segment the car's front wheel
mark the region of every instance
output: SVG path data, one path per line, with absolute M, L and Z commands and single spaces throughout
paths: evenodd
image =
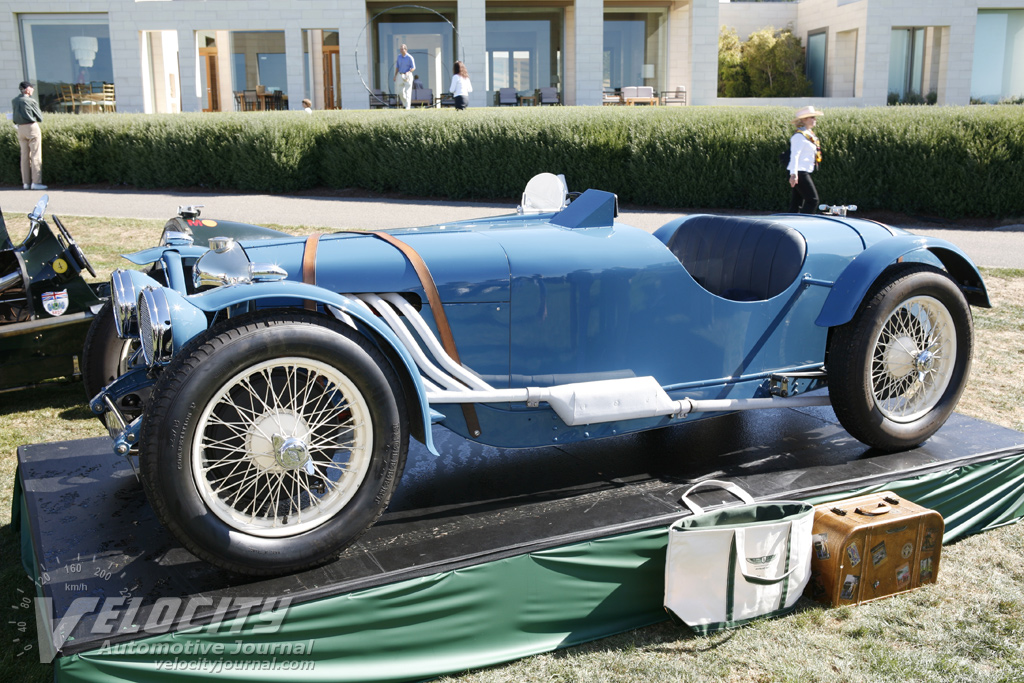
M 869 293 L 850 322 L 834 330 L 828 361 L 829 391 L 834 411 L 843 427 L 854 437 L 872 447 L 887 451 L 903 450 L 917 445 L 932 436 L 945 422 L 956 406 L 970 371 L 973 347 L 973 327 L 969 306 L 956 283 L 942 271 L 926 265 L 906 264 L 889 269 Z
M 160 519 L 193 554 L 223 568 L 252 575 L 271 575 L 302 570 L 333 558 L 371 526 L 387 506 L 403 466 L 409 442 L 405 407 L 395 400 L 397 380 L 383 355 L 350 328 L 303 313 L 280 312 L 256 315 L 215 331 L 187 349 L 164 371 L 153 392 L 141 432 L 140 471 L 148 496 Z

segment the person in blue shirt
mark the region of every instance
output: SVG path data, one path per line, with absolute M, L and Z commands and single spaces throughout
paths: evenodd
M 400 52 L 396 60 L 396 65 L 394 79 L 396 82 L 401 77 L 399 96 L 404 108 L 410 109 L 411 105 L 412 88 L 414 78 L 413 73 L 416 67 L 414 59 L 408 52 L 406 44 L 402 44 L 400 48 Z

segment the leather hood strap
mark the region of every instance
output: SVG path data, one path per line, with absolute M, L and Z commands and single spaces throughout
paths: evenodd
M 402 252 L 416 273 L 427 297 L 428 303 L 437 328 L 441 343 L 446 352 L 457 364 L 462 365 L 445 311 L 434 280 L 426 264 L 416 250 L 403 241 L 386 232 L 355 230 L 344 230 L 343 232 L 362 234 L 375 237 L 390 244 Z M 315 255 L 321 233 L 307 237 L 303 257 L 303 282 L 315 285 Z M 462 409 L 469 433 L 476 438 L 482 433 L 474 404 L 461 404 Z M 316 302 L 306 301 L 306 308 L 312 310 L 316 309 Z

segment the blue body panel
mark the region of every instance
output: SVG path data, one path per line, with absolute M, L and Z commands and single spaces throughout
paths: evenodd
M 783 215 L 769 219 L 798 232 L 806 243 L 806 255 L 798 274 L 782 292 L 762 301 L 727 300 L 700 286 L 666 244 L 681 221 L 672 221 L 653 235 L 613 221 L 614 196 L 588 191 L 560 214 L 516 215 L 389 232 L 418 251 L 436 283 L 463 364 L 495 388 L 545 386 L 614 378 L 652 376 L 675 398 L 746 398 L 767 395 L 767 377 L 774 372 L 820 368 L 825 358 L 829 327 L 847 322 L 878 274 L 899 257 L 938 263 L 981 278 L 962 252 L 940 240 L 919 237 L 871 221 L 819 216 Z M 229 286 L 186 298 L 208 314 L 252 304 L 258 308 L 301 305 L 306 298 L 333 306 L 373 329 L 400 356 L 420 398 L 428 439 L 431 409 L 444 415 L 444 424 L 464 436 L 468 434 L 459 405 L 427 405 L 422 383 L 409 353 L 382 321 L 341 294 L 399 292 L 419 302 L 421 316 L 436 330 L 421 282 L 404 255 L 391 244 L 370 235 L 344 232 L 320 237 L 316 261 L 316 287 L 288 281 Z M 594 438 L 671 424 L 673 418 L 663 417 L 569 428 L 546 406 L 491 404 L 477 406 L 483 434 L 474 440 L 506 447 L 524 447 Z M 276 264 L 288 271 L 288 280 L 301 280 L 305 238 L 280 238 L 242 242 L 250 261 Z

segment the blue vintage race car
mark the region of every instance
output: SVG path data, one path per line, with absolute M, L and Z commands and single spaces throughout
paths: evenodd
M 904 450 L 929 438 L 954 410 L 970 371 L 973 337 L 970 305 L 990 306 L 981 275 L 962 250 L 942 240 L 915 236 L 876 222 L 837 216 L 744 217 L 688 215 L 669 222 L 653 234 L 617 223 L 617 197 L 595 189 L 569 196 L 560 180 L 547 174 L 530 182 L 518 213 L 501 217 L 377 233 L 345 231 L 302 238 L 255 229 L 258 239 L 236 240 L 194 215 L 187 226 L 165 230 L 160 246 L 126 257 L 149 271 L 117 270 L 111 276 L 112 304 L 97 318 L 92 343 L 123 352 L 125 343 L 138 345 L 123 374 L 96 394 L 90 405 L 108 423 L 117 453 L 139 457 L 141 482 L 161 520 L 191 552 L 228 570 L 271 575 L 312 566 L 337 556 L 381 516 L 401 476 L 411 435 L 432 451 L 431 426 L 438 422 L 468 439 L 509 448 L 572 442 L 661 427 L 725 411 L 830 403 L 849 434 L 877 449 Z

